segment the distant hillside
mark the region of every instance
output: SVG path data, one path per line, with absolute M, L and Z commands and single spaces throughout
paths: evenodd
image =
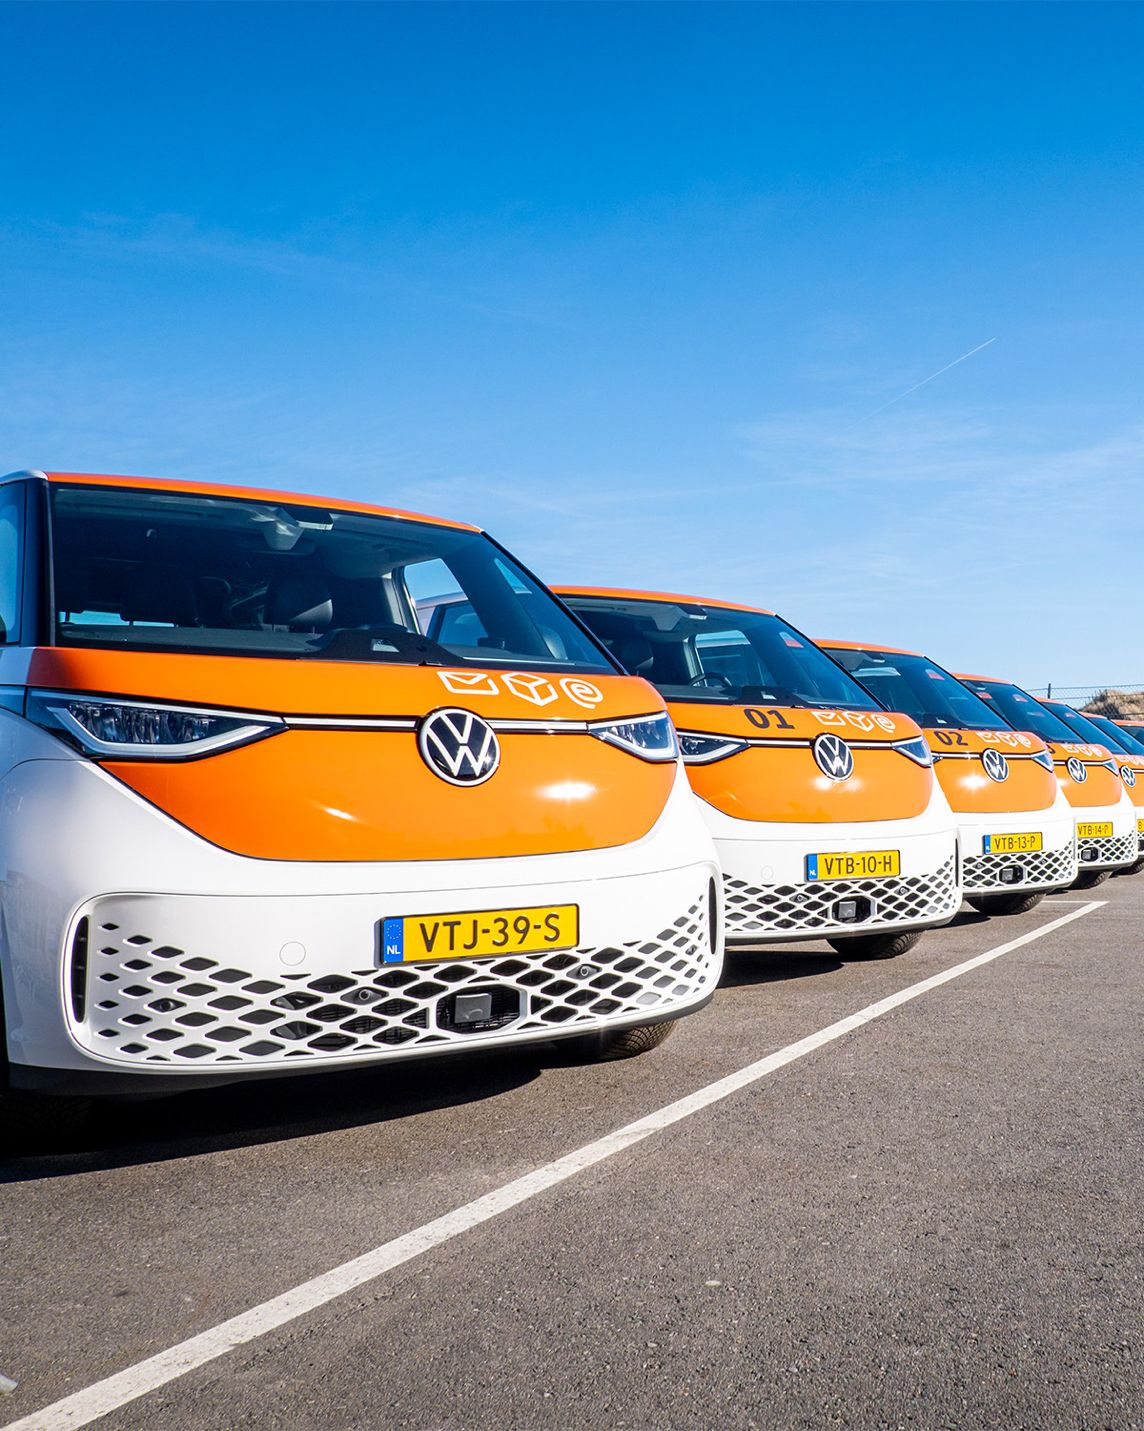
M 1135 718 L 1144 719 L 1144 691 L 1128 692 L 1107 689 L 1099 692 L 1083 707 L 1084 711 L 1113 718 Z

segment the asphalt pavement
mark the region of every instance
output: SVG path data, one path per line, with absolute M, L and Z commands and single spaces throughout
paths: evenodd
M 18 1383 L 0 1402 L 0 1424 L 118 1428 L 620 1428 L 1054 1428 L 1105 1431 L 1144 1427 L 1141 1029 L 1144 1024 L 1144 874 L 1047 901 L 1024 917 L 989 920 L 967 913 L 894 962 L 844 962 L 822 945 L 732 957 L 716 1000 L 655 1052 L 621 1064 L 568 1066 L 550 1051 L 489 1055 L 268 1083 L 104 1109 L 76 1149 L 6 1163 L 0 1173 L 0 1371 Z M 455 1212 L 429 1246 L 338 1295 L 336 1277 L 306 1311 L 260 1333 L 247 1323 L 235 1346 L 150 1389 L 140 1364 L 327 1273 Z M 800 1051 L 790 1047 L 895 994 L 1053 924 L 1047 932 Z M 783 1049 L 783 1058 L 716 1099 L 710 1085 Z M 506 1184 L 523 1191 L 513 1207 L 474 1220 Z M 101 1417 L 88 1389 L 124 1371 Z M 644 1118 L 652 1130 L 608 1142 L 608 1135 Z M 571 1171 L 553 1162 L 586 1147 L 594 1151 Z

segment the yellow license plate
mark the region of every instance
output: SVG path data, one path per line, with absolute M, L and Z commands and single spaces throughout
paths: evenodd
M 985 835 L 983 845 L 984 853 L 1005 854 L 1031 852 L 1043 850 L 1043 836 L 1041 832 L 1026 832 L 1022 833 Z
M 1144 835 L 1144 817 L 1138 817 L 1137 824 L 1138 833 Z
M 857 852 L 824 852 L 807 855 L 807 878 L 811 881 L 825 881 L 858 878 L 872 878 L 900 875 L 900 852 L 896 850 Z
M 1082 822 L 1077 825 L 1077 836 L 1082 839 L 1093 838 L 1108 838 L 1113 836 L 1113 822 Z
M 384 918 L 381 932 L 382 964 L 428 961 L 456 958 L 477 958 L 508 954 L 528 954 L 575 947 L 579 941 L 579 909 L 574 905 L 483 910 L 471 912 Z

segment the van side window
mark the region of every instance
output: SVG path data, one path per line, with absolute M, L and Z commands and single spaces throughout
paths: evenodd
M 0 489 L 0 644 L 19 643 L 21 631 L 21 595 L 22 591 L 24 490 L 23 485 L 14 484 Z

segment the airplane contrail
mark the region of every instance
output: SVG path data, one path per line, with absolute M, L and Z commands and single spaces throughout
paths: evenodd
M 848 431 L 863 422 L 884 411 L 890 406 L 907 397 L 938 377 L 995 342 L 997 338 L 993 337 L 980 344 L 894 397 L 879 407 L 861 417 L 843 431 Z

